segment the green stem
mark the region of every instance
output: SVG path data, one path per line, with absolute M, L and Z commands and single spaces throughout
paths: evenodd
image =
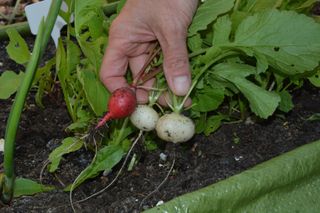
M 206 53 L 207 49 L 208 48 L 204 49 L 201 49 L 197 51 L 193 52 L 189 54 L 189 59 L 195 57 L 204 53 Z
M 190 95 L 194 88 L 197 84 L 201 76 L 214 64 L 218 61 L 224 58 L 232 55 L 237 54 L 237 52 L 231 51 L 227 51 L 221 54 L 217 57 L 211 61 L 202 68 L 198 74 L 197 72 L 197 74 L 193 80 L 192 84 L 188 92 L 181 103 L 177 106 L 174 106 L 176 112 L 181 112 L 183 108 L 185 103 Z
M 20 4 L 21 0 L 17 0 L 15 4 L 14 8 L 11 15 L 9 17 L 8 24 L 11 24 L 17 13 L 18 8 Z
M 0 39 L 3 40 L 1 39 L 6 39 L 8 36 L 6 32 L 8 29 L 12 29 L 12 28 L 16 29 L 19 33 L 19 34 L 23 35 L 27 35 L 30 34 L 30 30 L 29 26 L 27 22 L 20 22 L 22 23 L 17 23 L 9 25 L 1 26 L 0 29 Z
M 14 179 L 14 159 L 15 141 L 16 133 L 18 126 L 20 118 L 21 113 L 23 109 L 25 98 L 26 97 L 32 82 L 34 75 L 36 69 L 38 64 L 41 50 L 41 46 L 43 35 L 44 26 L 42 21 L 39 31 L 39 35 L 36 40 L 32 55 L 31 60 L 26 69 L 26 75 L 18 91 L 12 108 L 9 117 L 8 121 L 5 135 L 4 160 L 4 171 L 5 175 L 4 180 L 1 200 L 5 203 L 10 202 L 12 195 L 13 191 Z
M 241 2 L 241 0 L 236 0 L 235 4 L 234 5 L 233 11 L 237 11 Z
M 56 1 L 52 1 L 49 11 L 48 15 L 45 21 L 45 29 L 42 43 L 41 48 L 41 52 L 40 56 L 41 58 L 45 50 L 49 40 L 51 37 L 51 33 L 54 26 L 62 4 L 62 0 L 54 0 Z
M 128 123 L 129 119 L 130 118 L 125 118 L 124 120 L 118 136 L 116 142 L 116 144 L 120 144 L 120 143 L 122 140 L 124 133 L 124 131 Z
M 8 119 L 6 131 L 5 136 L 4 159 L 4 179 L 0 186 L 2 187 L 1 194 L 1 201 L 6 204 L 7 204 L 11 201 L 13 194 L 14 181 L 15 177 L 14 172 L 14 158 L 15 142 L 16 134 L 18 127 L 20 119 L 21 113 L 23 109 L 26 98 L 32 84 L 33 79 L 41 57 L 49 40 L 52 29 L 61 6 L 62 0 L 57 0 L 52 2 L 48 16 L 46 21 L 41 23 L 39 27 L 39 31 L 35 43 L 31 59 L 27 66 L 24 79 L 21 84 L 16 95 L 15 100 L 13 105 Z

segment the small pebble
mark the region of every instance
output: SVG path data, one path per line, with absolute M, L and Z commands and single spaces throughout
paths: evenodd
M 3 65 L 3 62 L 0 62 L 0 67 L 4 66 Z
M 167 155 L 163 153 L 160 153 L 160 158 L 162 161 L 166 161 L 167 159 Z
M 243 156 L 236 156 L 234 157 L 235 161 L 239 161 L 244 158 L 243 157 Z
M 160 206 L 161 205 L 165 203 L 163 202 L 165 201 L 161 200 L 157 202 L 156 206 Z
M 253 118 L 249 117 L 245 120 L 245 124 L 247 125 L 251 125 L 255 123 L 252 119 Z

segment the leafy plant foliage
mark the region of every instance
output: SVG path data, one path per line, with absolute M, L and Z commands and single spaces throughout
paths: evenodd
M 246 112 L 252 112 L 255 116 L 265 119 L 279 112 L 288 112 L 294 107 L 291 98 L 291 90 L 301 87 L 305 82 L 310 82 L 315 86 L 319 87 L 320 36 L 320 25 L 310 12 L 315 0 L 305 1 L 280 1 L 274 0 L 266 1 L 250 0 L 246 1 L 232 0 L 207 0 L 200 4 L 188 32 L 188 46 L 194 86 L 190 96 L 193 102 L 189 112 L 196 125 L 196 132 L 208 135 L 217 130 L 224 121 L 231 121 L 243 119 Z M 63 15 L 68 23 L 67 35 L 61 39 L 55 57 L 47 62 L 45 66 L 39 69 L 34 84 L 37 89 L 37 103 L 41 105 L 41 98 L 47 92 L 51 92 L 54 85 L 58 82 L 63 92 L 64 99 L 72 121 L 67 130 L 77 134 L 73 137 L 66 138 L 59 147 L 54 150 L 49 157 L 51 163 L 49 167 L 50 172 L 54 172 L 58 167 L 62 156 L 84 147 L 83 137 L 90 132 L 90 126 L 95 123 L 97 118 L 107 111 L 107 102 L 110 95 L 99 79 L 99 70 L 105 48 L 108 43 L 108 31 L 111 23 L 117 14 L 107 17 L 103 13 L 101 0 L 86 1 L 74 0 L 68 0 L 69 10 Z M 104 137 L 95 144 L 99 148 L 93 161 L 80 175 L 74 183 L 73 187 L 77 186 L 89 178 L 94 177 L 104 170 L 109 170 L 120 161 L 131 143 L 131 139 L 137 132 L 126 119 L 110 123 L 107 131 L 103 133 Z M 12 41 L 7 48 L 10 57 L 18 63 L 23 64 L 28 60 L 29 53 L 22 39 L 14 32 L 8 32 Z M 17 89 L 0 83 L 0 98 L 7 98 Z M 17 75 L 10 73 L 4 73 L 0 78 L 0 82 L 10 80 L 19 81 Z M 165 89 L 166 87 L 163 74 L 158 74 L 157 79 Z M 146 134 L 148 143 L 154 139 L 153 132 Z M 121 1 L 117 11 L 119 12 L 126 1 Z M 72 14 L 74 14 L 74 25 L 70 23 Z M 15 53 L 16 48 L 21 50 L 19 54 Z M 162 58 L 159 58 L 158 64 L 162 64 Z

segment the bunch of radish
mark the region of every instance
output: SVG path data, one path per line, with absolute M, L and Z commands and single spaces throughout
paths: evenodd
M 184 105 L 191 92 L 193 86 L 187 95 L 179 102 L 180 98 L 171 93 L 172 104 L 168 103 L 168 104 L 171 109 L 171 113 L 167 114 L 164 113 L 160 118 L 157 111 L 153 107 L 156 103 L 161 93 L 156 89 L 151 91 L 149 98 L 149 105 L 137 105 L 137 101 L 135 91 L 137 87 L 155 76 L 162 70 L 160 69 L 155 69 L 152 71 L 146 72 L 147 68 L 155 57 L 160 53 L 160 46 L 156 44 L 149 53 L 149 57 L 139 73 L 133 81 L 130 87 L 120 88 L 114 91 L 108 102 L 108 112 L 97 125 L 96 128 L 103 126 L 108 121 L 112 119 L 118 119 L 125 118 L 130 116 L 131 123 L 136 127 L 142 131 L 149 131 L 156 130 L 158 137 L 166 141 L 176 143 L 185 142 L 191 139 L 195 132 L 195 125 L 191 119 L 181 114 Z
M 192 120 L 185 116 L 180 113 L 182 108 L 181 106 L 184 102 L 178 105 L 173 106 L 169 105 L 172 110 L 171 113 L 162 115 L 159 119 L 159 113 L 151 106 L 155 103 L 149 101 L 149 105 L 137 105 L 137 102 L 134 89 L 129 88 L 121 88 L 114 91 L 109 101 L 108 106 L 109 111 L 98 124 L 97 127 L 98 128 L 106 123 L 109 119 L 118 119 L 128 117 L 130 116 L 131 123 L 140 130 L 145 131 L 151 131 L 155 129 L 159 138 L 166 141 L 176 143 L 185 142 L 192 138 L 195 132 L 195 126 Z

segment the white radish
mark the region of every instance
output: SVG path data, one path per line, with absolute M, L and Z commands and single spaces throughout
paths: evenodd
M 189 118 L 183 115 L 176 113 L 172 113 L 163 115 L 158 121 L 156 127 L 157 136 L 163 140 L 170 142 L 177 143 L 185 142 L 191 139 L 195 133 L 195 126 L 192 120 Z
M 133 125 L 137 127 L 139 129 L 143 131 L 150 131 L 155 129 L 159 116 L 157 112 L 151 107 L 147 105 L 138 105 L 133 113 L 131 114 L 130 119 Z

